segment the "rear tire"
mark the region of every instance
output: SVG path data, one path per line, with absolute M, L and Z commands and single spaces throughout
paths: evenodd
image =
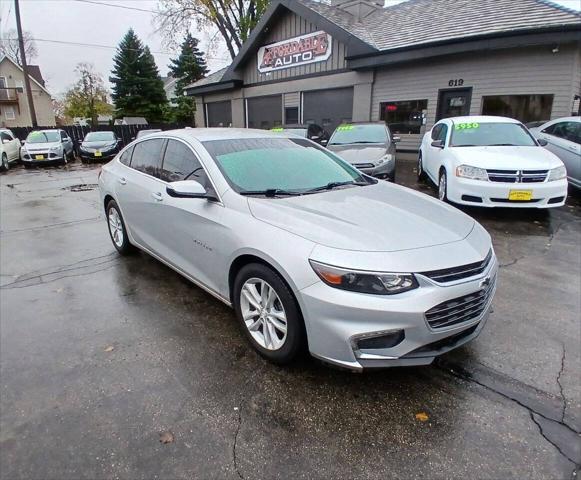
M 133 252 L 135 248 L 129 241 L 125 224 L 120 210 L 117 204 L 113 199 L 107 205 L 106 211 L 108 227 L 111 239 L 116 250 L 122 255 L 127 255 Z
M 272 362 L 281 365 L 290 363 L 295 359 L 305 344 L 306 337 L 303 319 L 296 298 L 288 286 L 276 271 L 265 265 L 258 263 L 253 263 L 243 267 L 236 277 L 233 290 L 233 303 L 237 317 L 247 337 L 254 348 L 260 355 Z
M 0 171 L 8 171 L 9 169 L 9 164 L 8 159 L 6 153 L 3 153 L 2 156 L 0 166 Z
M 418 155 L 417 172 L 417 177 L 418 181 L 422 182 L 425 181 L 426 177 L 425 170 L 424 172 L 423 165 L 423 160 L 421 150 Z

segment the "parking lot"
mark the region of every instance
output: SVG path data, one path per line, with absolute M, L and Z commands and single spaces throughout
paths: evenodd
M 98 166 L 75 163 L 66 167 L 26 170 L 19 166 L 1 175 L 0 292 L 0 477 L 8 479 L 185 478 L 265 479 L 270 478 L 508 478 L 575 479 L 581 464 L 581 351 L 581 196 L 571 194 L 565 207 L 549 211 L 465 209 L 489 230 L 502 267 L 492 315 L 480 338 L 425 367 L 383 370 L 356 374 L 331 368 L 309 357 L 283 369 L 263 361 L 248 345 L 230 309 L 146 254 L 120 258 L 112 246 L 96 188 Z M 398 161 L 397 182 L 435 196 L 434 188 L 416 182 L 413 161 L 402 158 Z

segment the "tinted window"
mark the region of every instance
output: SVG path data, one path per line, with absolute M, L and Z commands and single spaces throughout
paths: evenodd
M 305 139 L 295 138 L 259 138 L 249 139 L 216 140 L 203 142 L 204 146 L 214 159 L 232 188 L 237 192 L 258 191 L 269 189 L 281 189 L 299 192 L 326 185 L 331 182 L 360 182 L 367 183 L 358 171 L 331 153 L 317 146 Z
M 452 146 L 535 146 L 537 145 L 533 138 L 522 124 L 514 123 L 488 123 L 466 122 L 466 123 L 454 123 L 450 144 Z
M 575 143 L 581 144 L 581 122 L 560 122 L 551 126 L 550 129 L 546 129 L 542 132 L 548 133 L 554 136 L 568 140 Z
M 408 134 L 419 134 L 422 125 L 423 113 L 427 108 L 427 100 L 412 100 L 408 101 L 380 102 L 380 119 L 385 121 L 389 125 L 390 129 L 393 133 Z
M 432 130 L 431 135 L 432 140 L 437 140 L 439 136 L 443 124 L 439 124 L 435 126 L 434 126 Z
M 165 140 L 159 139 L 154 139 L 150 140 L 146 140 L 136 144 L 134 147 L 131 163 L 131 167 L 137 170 L 150 175 L 158 177 L 159 173 Z
M 514 118 L 524 122 L 538 121 L 550 118 L 553 104 L 553 95 L 502 95 L 498 96 L 483 96 L 482 114 Z
M 133 151 L 133 147 L 130 147 L 122 153 L 119 159 L 120 162 L 125 165 L 130 166 Z
M 190 148 L 180 141 L 173 140 L 169 140 L 165 153 L 163 165 L 161 172 L 160 178 L 165 181 L 170 182 L 191 179 L 198 181 L 207 189 L 212 187 L 205 172 L 201 164 Z
M 67 140 L 68 136 L 67 138 L 67 134 L 63 131 L 59 132 L 61 133 L 61 139 L 63 140 Z

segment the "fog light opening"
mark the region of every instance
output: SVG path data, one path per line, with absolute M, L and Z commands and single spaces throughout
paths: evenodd
M 396 331 L 382 332 L 377 332 L 356 336 L 354 339 L 354 345 L 357 350 L 368 350 L 392 348 L 401 343 L 405 338 L 405 334 L 404 330 L 394 330 Z

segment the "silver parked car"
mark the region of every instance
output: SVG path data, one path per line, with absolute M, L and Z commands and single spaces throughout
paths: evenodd
M 386 123 L 363 123 L 340 124 L 335 130 L 327 144 L 327 148 L 336 153 L 364 173 L 377 177 L 394 181 L 396 169 L 395 160 L 396 148 L 395 144 L 399 141 L 399 137 L 393 137 Z
M 241 325 L 254 349 L 275 363 L 289 363 L 305 345 L 315 357 L 352 369 L 429 364 L 438 355 L 476 338 L 485 324 L 495 289 L 498 265 L 488 233 L 469 216 L 426 195 L 366 176 L 332 153 L 307 139 L 259 130 L 210 128 L 170 131 L 137 139 L 102 169 L 99 179 L 101 198 L 114 247 L 123 255 L 136 247 L 152 255 L 234 309 Z
M 581 116 L 575 116 L 556 119 L 534 128 L 531 128 L 531 132 L 540 140 L 544 140 L 547 144 L 545 147 L 559 157 L 565 165 L 567 172 L 567 177 L 570 184 L 581 189 Z
M 59 163 L 63 165 L 74 158 L 74 148 L 73 141 L 64 130 L 56 129 L 40 130 L 30 132 L 25 140 L 22 144 L 21 153 L 21 158 L 22 162 L 26 168 L 34 164 Z

